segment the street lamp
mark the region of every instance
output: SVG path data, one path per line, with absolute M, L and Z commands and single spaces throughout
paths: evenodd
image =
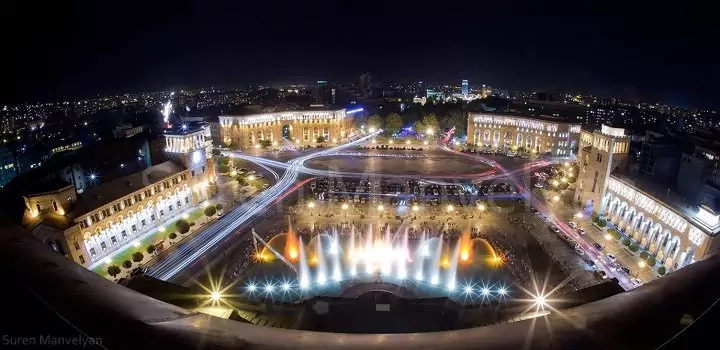
M 432 128 L 428 128 L 425 130 L 425 134 L 427 135 L 431 135 L 433 134 L 433 130 Z
M 374 144 L 376 144 L 376 140 L 374 138 L 371 142 Z
M 606 243 L 604 246 L 603 244 L 603 250 L 606 247 L 608 241 L 612 240 L 612 236 L 609 234 L 605 234 L 604 236 Z
M 410 140 L 406 140 L 406 144 L 409 145 L 411 144 L 411 141 Z
M 341 207 L 342 211 L 343 210 L 345 218 L 347 215 L 347 210 L 349 207 L 347 203 L 343 203 Z
M 367 130 L 371 133 L 375 133 L 376 132 L 376 128 L 372 127 L 371 127 Z
M 454 210 L 454 206 L 452 205 L 448 205 L 447 208 L 446 208 L 449 213 L 453 211 Z
M 389 144 L 393 144 L 395 142 L 393 140 L 389 140 Z
M 560 180 L 564 183 L 565 183 L 569 180 L 565 177 L 564 177 Z
M 315 203 L 313 202 L 309 202 L 308 205 L 308 207 L 312 209 L 313 208 L 315 207 Z
M 426 139 L 424 142 L 423 140 L 423 145 L 428 145 L 428 141 Z
M 419 206 L 417 205 L 413 205 L 412 207 L 412 211 L 416 212 L 419 211 Z
M 556 180 L 553 180 L 552 184 L 555 188 L 556 187 L 559 185 L 559 182 Z
M 635 276 L 637 278 L 639 278 L 639 274 L 641 271 L 646 265 L 645 261 L 640 261 L 638 264 L 639 269 L 636 271 Z
M 378 205 L 377 210 L 381 212 L 384 211 L 384 206 L 382 205 Z
M 583 218 L 583 214 L 580 212 L 576 213 L 574 216 L 576 217 L 574 218 L 581 219 Z

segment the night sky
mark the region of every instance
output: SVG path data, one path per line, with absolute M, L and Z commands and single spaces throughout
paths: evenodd
M 684 106 L 718 106 L 720 67 L 719 30 L 709 8 L 691 8 L 677 1 L 672 8 L 629 6 L 630 1 L 591 7 L 579 1 L 559 5 L 537 0 L 531 5 L 504 1 L 494 5 L 482 1 L 424 2 L 388 5 L 389 1 L 374 4 L 368 1 L 338 1 L 330 2 L 296 1 L 294 6 L 271 1 L 238 1 L 222 5 L 176 1 L 160 6 L 151 2 L 119 2 L 123 8 L 100 1 L 92 5 L 75 2 L 13 3 L 2 10 L 3 55 L 10 60 L 4 65 L 2 102 L 89 97 L 111 93 L 151 91 L 169 88 L 224 86 L 257 83 L 310 82 L 321 78 L 343 83 L 368 70 L 378 80 L 451 82 L 469 78 L 471 85 L 483 83 L 508 89 L 574 91 L 666 102 Z

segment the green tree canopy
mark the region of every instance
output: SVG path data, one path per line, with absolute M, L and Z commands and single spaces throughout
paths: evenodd
M 367 119 L 367 129 L 371 128 L 380 129 L 383 127 L 383 122 L 381 117 L 377 115 L 374 115 Z
M 386 135 L 390 135 L 398 131 L 402 128 L 403 124 L 403 122 L 401 118 L 398 114 L 394 113 L 391 113 L 385 120 L 385 133 Z
M 321 144 L 325 142 L 326 141 L 324 137 L 324 136 L 321 135 L 317 137 L 316 142 L 316 143 Z
M 107 272 L 110 276 L 114 277 L 120 273 L 121 271 L 121 270 L 118 266 L 114 265 L 112 265 L 107 268 Z
M 271 146 L 272 144 L 273 143 L 269 140 L 262 140 L 258 143 L 260 144 L 262 148 L 267 148 Z
M 140 252 L 136 252 L 132 254 L 132 260 L 135 262 L 141 262 L 143 259 L 144 255 Z
M 180 232 L 182 234 L 188 233 L 190 229 L 190 225 L 188 221 L 183 219 L 181 219 L 176 222 L 176 227 L 179 233 Z
M 416 130 L 416 132 L 426 133 L 429 131 L 434 135 L 438 134 L 441 130 L 440 129 L 440 125 L 437 118 L 434 114 L 429 114 L 424 117 L 422 122 L 423 130 Z
M 214 206 L 209 206 L 205 208 L 204 212 L 206 216 L 210 217 L 216 214 L 216 210 Z

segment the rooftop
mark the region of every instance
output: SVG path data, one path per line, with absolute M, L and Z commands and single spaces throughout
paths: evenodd
M 539 120 L 548 122 L 567 123 L 571 123 L 580 124 L 580 122 L 572 119 L 562 117 L 543 115 L 529 115 L 522 113 L 518 112 L 506 111 L 488 112 L 484 111 L 471 111 L 470 114 L 483 114 L 490 115 L 507 116 L 528 119 L 535 120 Z
M 691 224 L 702 230 L 709 235 L 713 236 L 719 231 L 710 229 L 697 220 L 699 210 L 698 207 L 701 203 L 696 203 L 669 188 L 655 182 L 651 179 L 634 176 L 616 170 L 610 175 L 614 178 L 618 179 L 655 199 L 658 203 L 671 209 L 684 218 Z M 716 212 L 720 211 L 715 207 L 715 203 L 710 203 L 710 208 Z
M 172 175 L 177 174 L 185 170 L 184 167 L 172 161 L 167 161 L 139 172 L 128 175 L 88 189 L 82 194 L 77 196 L 79 197 L 74 210 L 74 214 L 81 215 L 98 208 L 131 193 L 161 181 Z

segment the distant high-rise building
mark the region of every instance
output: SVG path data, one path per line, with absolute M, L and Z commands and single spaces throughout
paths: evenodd
M 372 87 L 371 86 L 371 74 L 367 72 L 360 75 L 358 81 L 358 89 L 360 93 L 364 96 L 368 96 L 370 93 Z
M 462 80 L 462 94 L 465 96 L 467 96 L 469 92 L 468 85 L 468 80 Z
M 330 103 L 330 88 L 327 80 L 317 80 L 313 93 L 314 104 L 326 105 Z

